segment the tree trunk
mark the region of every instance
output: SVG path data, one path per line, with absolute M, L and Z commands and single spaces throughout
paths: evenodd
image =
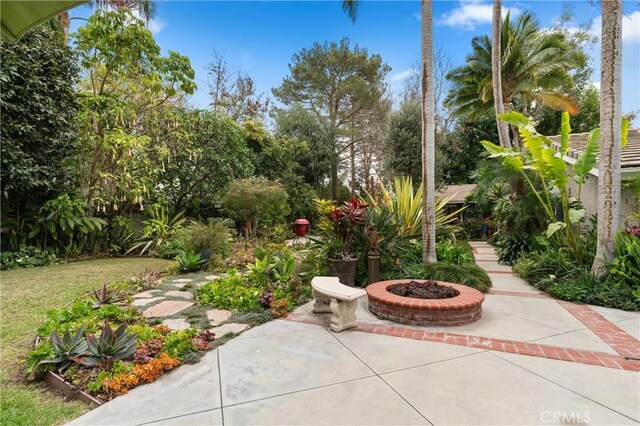
M 351 136 L 350 153 L 350 157 L 351 179 L 350 186 L 351 192 L 351 196 L 353 199 L 356 195 L 356 176 L 355 153 L 355 148 L 353 139 L 353 135 Z
M 421 8 L 422 18 L 421 40 L 422 66 L 422 177 L 423 189 L 422 212 L 423 262 L 427 263 L 436 262 L 435 239 L 435 111 L 433 64 L 433 14 L 432 10 L 433 4 L 432 0 L 422 0 Z
M 605 272 L 606 262 L 614 256 L 615 242 L 615 235 L 620 225 L 621 167 L 621 129 L 622 107 L 621 102 L 622 34 L 622 0 L 608 0 L 602 2 L 601 71 L 600 112 L 600 135 L 598 195 L 597 249 L 592 271 L 600 276 Z
M 502 92 L 501 77 L 501 17 L 502 0 L 493 0 L 493 25 L 492 52 L 492 69 L 493 93 L 496 115 L 496 119 L 498 131 L 500 146 L 508 149 L 511 145 L 507 124 L 498 118 L 497 115 L 505 113 L 504 108 Z

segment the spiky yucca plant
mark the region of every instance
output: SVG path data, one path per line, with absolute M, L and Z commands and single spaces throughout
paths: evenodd
M 393 189 L 389 188 L 381 182 L 379 186 L 379 195 L 375 196 L 366 192 L 366 202 L 370 205 L 369 214 L 369 219 L 375 224 L 381 243 L 397 237 L 405 240 L 418 239 L 422 237 L 422 185 L 414 191 L 412 177 L 395 178 Z M 460 227 L 454 224 L 459 213 L 463 211 L 464 207 L 448 213 L 444 208 L 453 196 L 441 197 L 436 199 L 436 237 L 453 237 L 461 231 Z

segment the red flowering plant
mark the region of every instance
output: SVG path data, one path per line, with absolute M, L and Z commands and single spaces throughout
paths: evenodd
M 362 228 L 366 220 L 366 210 L 369 206 L 361 202 L 355 198 L 331 210 L 326 214 L 327 218 L 331 224 L 331 234 L 325 246 L 329 258 L 346 260 L 356 258 L 355 254 L 351 250 L 355 234 L 358 230 Z

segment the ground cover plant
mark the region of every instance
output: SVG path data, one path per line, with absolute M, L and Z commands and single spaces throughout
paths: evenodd
M 270 251 L 263 249 L 256 250 L 256 256 L 253 263 L 247 264 L 245 273 L 232 268 L 223 276 L 201 286 L 196 293 L 196 299 L 199 304 L 246 313 L 254 312 L 258 313 L 269 311 L 274 318 L 285 316 L 288 312 L 312 299 L 312 293 L 309 281 L 300 276 L 298 262 L 294 254 L 289 249 L 284 248 L 278 251 Z
M 139 287 L 135 284 L 129 289 L 129 283 L 137 280 L 127 280 L 103 287 L 100 291 L 96 289 L 67 306 L 49 311 L 44 322 L 38 327 L 35 348 L 28 354 L 25 369 L 28 378 L 32 380 L 48 371 L 54 371 L 69 382 L 100 400 L 106 401 L 129 390 L 138 385 L 152 382 L 165 372 L 176 367 L 185 361 L 190 362 L 201 357 L 202 352 L 208 350 L 215 337 L 212 333 L 191 328 L 172 332 L 166 325 L 151 325 L 137 308 L 122 302 L 125 298 L 123 292 L 129 290 L 138 291 Z
M 119 280 L 124 276 L 141 274 L 145 271 L 162 271 L 173 263 L 162 259 L 144 258 L 129 258 L 127 259 L 103 259 L 48 266 L 38 268 L 4 271 L 0 273 L 1 288 L 0 307 L 3 314 L 0 320 L 0 338 L 2 342 L 0 384 L 0 400 L 3 422 L 20 425 L 61 424 L 78 416 L 89 408 L 86 404 L 75 401 L 69 401 L 52 391 L 45 385 L 25 383 L 24 362 L 31 348 L 30 343 L 47 311 L 56 306 L 60 307 L 101 286 L 104 282 Z

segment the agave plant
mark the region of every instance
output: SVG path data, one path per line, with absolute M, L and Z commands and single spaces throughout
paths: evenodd
M 137 335 L 129 333 L 126 329 L 126 323 L 120 326 L 114 331 L 107 322 L 105 325 L 99 337 L 92 335 L 87 335 L 87 345 L 89 350 L 90 356 L 79 358 L 77 361 L 86 366 L 95 366 L 105 359 L 120 360 L 124 360 L 132 357 L 136 351 Z
M 198 271 L 207 261 L 207 259 L 203 258 L 201 254 L 190 250 L 184 251 L 180 250 L 178 254 L 175 259 L 178 264 L 178 269 L 182 272 L 191 272 Z
M 78 362 L 87 352 L 88 347 L 87 342 L 84 338 L 84 326 L 81 326 L 72 337 L 67 330 L 61 338 L 56 331 L 51 331 L 50 338 L 54 351 L 57 356 L 53 359 L 41 361 L 39 364 L 58 364 L 58 371 L 61 372 L 75 362 Z
M 120 291 L 116 289 L 110 290 L 105 283 L 100 291 L 96 291 L 96 289 L 93 289 L 93 296 L 96 301 L 93 305 L 95 309 L 105 305 L 114 304 L 122 301 L 126 298 Z

